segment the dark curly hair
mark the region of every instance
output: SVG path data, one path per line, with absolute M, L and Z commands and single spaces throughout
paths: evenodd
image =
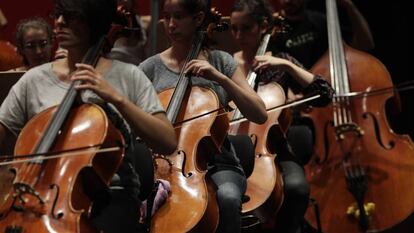
M 207 0 L 180 0 L 179 3 L 189 14 L 193 14 L 197 13 L 201 11 L 207 13 L 209 9 L 209 1 Z
M 259 24 L 263 23 L 266 19 L 269 24 L 270 27 L 274 24 L 274 20 L 272 15 L 273 13 L 273 9 L 267 0 L 237 0 L 234 4 L 232 8 L 232 12 L 240 12 L 244 11 L 247 12 L 248 16 Z
M 87 24 L 90 30 L 91 39 L 90 43 L 91 45 L 97 42 L 102 35 L 106 35 L 109 30 L 112 23 L 116 15 L 116 10 L 117 4 L 116 0 L 54 0 L 56 11 L 61 12 L 65 12 L 71 15 L 71 17 L 75 17 L 79 19 Z

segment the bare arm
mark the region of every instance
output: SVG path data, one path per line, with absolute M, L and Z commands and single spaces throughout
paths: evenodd
M 256 56 L 253 65 L 255 71 L 260 72 L 266 69 L 271 67 L 280 69 L 285 71 L 289 73 L 302 87 L 306 87 L 307 86 L 313 81 L 314 75 L 308 71 L 298 66 L 292 62 L 288 60 L 282 58 L 276 57 L 274 57 L 270 55 L 264 55 L 262 56 Z
M 186 69 L 186 72 L 192 73 L 195 75 L 203 77 L 207 79 L 215 81 L 219 83 L 226 91 L 242 113 L 249 120 L 259 124 L 264 123 L 267 119 L 267 114 L 265 106 L 263 101 L 249 85 L 246 80 L 242 72 L 238 66 L 236 70 L 233 75 L 230 79 L 221 73 L 205 60 L 200 60 L 196 59 L 189 62 Z
M 256 123 L 264 123 L 267 119 L 267 114 L 265 106 L 263 101 L 257 94 L 249 85 L 246 80 L 239 67 L 238 67 L 235 72 L 231 79 L 226 78 L 220 83 L 226 90 L 239 109 L 246 118 Z
M 113 102 L 116 107 L 131 126 L 138 136 L 145 140 L 145 141 L 152 149 L 158 153 L 165 154 L 169 154 L 173 153 L 176 148 L 177 144 L 176 135 L 173 127 L 170 122 L 166 117 L 165 113 L 156 113 L 152 115 L 145 112 L 127 99 L 122 96 L 119 101 Z
M 177 145 L 176 137 L 174 129 L 171 123 L 166 117 L 164 113 L 157 113 L 153 115 L 146 112 L 137 106 L 111 86 L 92 66 L 81 64 L 76 64 L 80 71 L 78 71 L 72 76 L 72 80 L 79 80 L 83 83 L 75 88 L 82 90 L 88 89 L 93 91 L 104 100 L 114 105 L 126 120 L 137 135 L 141 138 L 156 152 L 164 154 L 171 154 L 175 149 Z
M 351 0 L 340 0 L 340 4 L 346 11 L 350 20 L 353 34 L 352 39 L 350 43 L 351 46 L 357 49 L 364 50 L 372 50 L 375 46 L 374 42 L 373 37 L 369 28 L 369 26 L 366 20 Z

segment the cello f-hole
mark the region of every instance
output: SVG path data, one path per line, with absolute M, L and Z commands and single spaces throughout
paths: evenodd
M 318 157 L 315 158 L 315 160 L 316 164 L 321 165 L 327 161 L 329 156 L 330 147 L 329 134 L 328 130 L 331 126 L 333 129 L 334 124 L 333 121 L 327 121 L 325 125 L 324 126 L 324 135 L 323 139 L 324 143 L 323 142 L 324 148 L 324 156 L 322 160 Z
M 51 212 L 52 217 L 56 219 L 60 219 L 64 216 L 63 212 L 60 212 L 56 214 L 55 211 L 56 204 L 59 197 L 60 191 L 60 190 L 59 186 L 55 184 L 51 184 L 50 187 L 50 189 L 55 189 L 56 191 L 56 193 L 55 198 L 54 198 L 52 207 Z
M 249 136 L 252 141 L 253 144 L 255 149 L 257 148 L 257 146 L 258 136 L 256 134 L 252 134 Z
M 375 134 L 377 141 L 384 149 L 389 150 L 393 149 L 395 145 L 395 142 L 391 140 L 391 142 L 390 140 L 386 146 L 381 137 L 382 133 L 381 135 L 379 124 L 374 114 L 370 113 L 371 112 L 367 112 L 362 115 L 364 119 L 372 118 L 370 119 L 372 119 L 375 132 Z
M 181 172 L 184 177 L 188 178 L 192 176 L 194 174 L 191 172 L 186 173 L 185 171 L 186 157 L 187 157 L 185 151 L 181 150 L 179 150 L 178 153 L 178 155 L 182 155 L 183 159 L 181 166 Z

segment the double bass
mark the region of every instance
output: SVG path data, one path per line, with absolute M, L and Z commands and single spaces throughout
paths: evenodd
M 189 85 L 190 79 L 181 69 L 178 82 L 174 88 L 165 90 L 159 93 L 159 97 L 166 110 L 168 118 L 176 128 L 176 132 L 178 140 L 178 148 L 176 152 L 168 156 L 160 155 L 155 156 L 155 174 L 156 178 L 168 180 L 171 185 L 171 193 L 164 204 L 152 217 L 151 232 L 155 233 L 210 232 L 214 232 L 218 224 L 218 205 L 216 199 L 215 186 L 211 179 L 206 175 L 207 163 L 209 156 L 220 151 L 221 146 L 227 136 L 228 122 L 227 116 L 216 109 L 222 109 L 218 97 L 212 89 Z M 209 23 L 207 29 L 198 31 L 192 44 L 191 49 L 187 56 L 185 64 L 198 57 L 208 33 L 212 30 L 224 30 L 219 23 L 221 16 L 212 10 L 210 16 L 213 23 Z M 182 123 L 188 119 L 193 119 L 188 122 Z
M 336 91 L 333 103 L 324 109 L 313 109 L 307 116 L 311 118 L 315 125 L 315 144 L 313 157 L 305 168 L 306 176 L 311 188 L 311 197 L 315 200 L 319 210 L 319 214 L 310 207 L 306 214 L 306 219 L 315 229 L 318 225 L 320 220 L 322 231 L 326 233 L 375 232 L 390 230 L 408 218 L 414 211 L 414 145 L 407 135 L 396 135 L 389 127 L 385 114 L 385 104 L 388 99 L 393 97 L 393 92 L 387 92 L 380 95 L 361 95 L 353 98 L 349 93 L 358 92 L 368 93 L 376 90 L 393 86 L 388 71 L 381 62 L 372 56 L 352 48 L 342 42 L 335 0 L 326 0 L 327 13 L 329 46 L 329 53 L 325 54 L 312 68 L 313 73 L 317 73 L 329 78 L 332 85 Z

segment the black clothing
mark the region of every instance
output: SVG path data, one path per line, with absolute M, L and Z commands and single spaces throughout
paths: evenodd
M 270 50 L 277 52 L 285 52 L 296 58 L 298 60 L 308 69 L 327 51 L 328 45 L 326 22 L 326 19 L 324 15 L 318 12 L 306 10 L 305 15 L 305 19 L 298 21 L 285 20 L 290 28 L 288 32 L 279 34 L 276 41 L 270 44 Z
M 319 12 L 306 9 L 304 19 L 292 21 L 286 18 L 286 22 L 289 26 L 288 32 L 284 33 L 278 34 L 277 39 L 269 45 L 269 49 L 274 52 L 285 52 L 297 59 L 305 68 L 310 69 L 328 49 L 328 37 L 327 24 L 325 15 Z M 352 34 L 349 18 L 341 11 L 339 11 L 339 17 L 341 24 L 341 34 L 344 41 L 350 41 Z
M 317 75 L 314 78 L 311 84 L 304 88 L 300 86 L 298 82 L 286 72 L 279 69 L 268 69 L 264 72 L 259 74 L 259 78 L 260 82 L 268 82 L 272 81 L 276 82 L 281 85 L 285 92 L 286 95 L 289 87 L 295 94 L 303 92 L 304 96 L 309 96 L 317 94 L 321 95 L 321 97 L 311 101 L 308 104 L 315 107 L 321 107 L 325 106 L 331 102 L 333 97 L 334 91 L 328 82 L 321 77 Z M 278 53 L 274 55 L 277 57 L 282 58 L 290 61 L 296 65 L 303 68 L 300 62 L 293 57 L 286 53 Z
M 309 184 L 307 183 L 302 165 L 303 157 L 310 156 L 312 141 L 311 133 L 309 138 L 300 138 L 300 141 L 294 141 L 293 145 L 298 148 L 291 148 L 291 137 L 297 138 L 297 133 L 304 132 L 300 129 L 287 134 L 289 138 L 283 137 L 277 140 L 275 147 L 277 155 L 277 163 L 281 166 L 284 185 L 284 190 L 285 198 L 282 206 L 278 214 L 276 232 L 291 233 L 296 233 L 300 228 L 307 207 L 309 196 Z M 295 93 L 301 93 L 305 96 L 309 96 L 317 94 L 321 94 L 321 97 L 311 101 L 307 104 L 317 107 L 325 106 L 331 102 L 333 97 L 334 91 L 328 82 L 319 76 L 316 75 L 311 83 L 307 87 L 303 87 L 292 77 L 285 71 L 278 69 L 268 69 L 259 75 L 260 82 L 264 83 L 273 81 L 278 83 L 284 89 L 286 96 L 289 88 Z M 294 58 L 288 54 L 283 53 L 276 53 L 275 56 L 288 60 L 303 68 L 303 66 Z M 294 152 L 306 154 L 301 154 L 297 157 Z M 300 147 L 301 149 L 303 144 L 304 151 L 298 150 Z

